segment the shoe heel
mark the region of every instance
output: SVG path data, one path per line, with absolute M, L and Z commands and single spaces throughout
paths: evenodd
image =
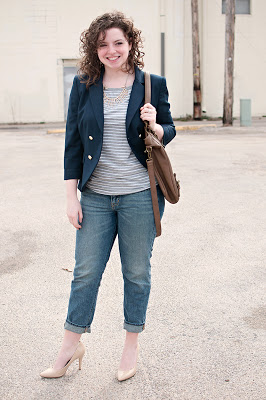
M 82 364 L 83 354 L 79 359 L 79 370 L 81 370 Z

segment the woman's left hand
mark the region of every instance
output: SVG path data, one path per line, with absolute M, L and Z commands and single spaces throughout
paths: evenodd
M 164 133 L 162 126 L 156 123 L 156 116 L 157 112 L 155 107 L 153 107 L 150 103 L 146 103 L 143 107 L 140 108 L 140 118 L 144 121 L 148 121 L 149 123 L 150 128 L 155 132 L 160 141 L 162 141 Z
M 140 108 L 140 118 L 144 121 L 148 121 L 151 129 L 155 131 L 156 117 L 157 112 L 155 108 L 150 103 L 146 103 L 143 107 Z

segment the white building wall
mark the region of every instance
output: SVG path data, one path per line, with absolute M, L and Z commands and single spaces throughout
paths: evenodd
M 93 18 L 114 8 L 114 2 L 109 0 L 98 2 L 75 0 L 12 0 L 1 3 L 0 30 L 1 61 L 0 66 L 0 122 L 6 123 L 21 122 L 64 121 L 63 60 L 74 60 L 79 58 L 79 38 L 82 31 L 88 27 Z M 160 12 L 164 10 L 165 47 L 165 70 L 170 96 L 171 109 L 174 117 L 184 116 L 193 112 L 193 91 L 191 25 L 191 13 L 190 0 L 137 0 L 133 1 L 116 0 L 115 8 L 133 17 L 136 26 L 142 30 L 145 41 L 145 69 L 160 75 L 160 43 L 161 21 Z M 266 64 L 266 25 L 264 21 L 266 13 L 266 2 L 262 0 L 252 1 L 251 15 L 236 15 L 234 116 L 239 116 L 239 98 L 252 98 L 252 115 L 266 114 L 263 90 L 266 86 L 265 70 Z M 199 0 L 200 16 L 201 66 L 203 102 L 203 108 L 209 116 L 222 116 L 224 79 L 224 41 L 225 17 L 221 12 L 221 0 Z
M 235 89 L 235 114 L 239 116 L 239 98 L 250 98 L 252 101 L 252 115 L 257 116 L 262 115 L 266 115 L 266 98 L 265 100 L 266 84 L 266 25 L 265 21 L 266 17 L 266 2 L 263 0 L 253 0 L 251 3 L 251 15 L 237 15 L 236 18 L 235 65 L 234 81 Z
M 266 14 L 266 2 L 262 0 L 251 1 L 251 15 L 243 15 L 237 14 L 235 24 L 235 49 L 234 72 L 234 104 L 233 108 L 234 118 L 240 115 L 240 98 L 250 98 L 252 101 L 252 116 L 259 116 L 266 113 L 266 103 L 264 93 L 266 86 L 266 76 L 265 72 L 266 64 L 266 25 L 264 21 Z M 201 12 L 200 24 L 201 28 L 201 56 L 202 78 L 203 108 L 209 116 L 223 116 L 224 71 L 225 33 L 225 16 L 221 11 L 221 0 L 199 0 Z
M 74 1 L 66 0 L 11 0 L 7 2 L 1 2 L 0 25 L 1 57 L 0 92 L 0 123 L 25 122 L 58 121 L 64 121 L 63 59 L 79 59 L 79 40 L 81 32 L 87 28 L 96 16 L 108 11 L 114 10 L 114 1 L 95 2 L 78 0 Z M 143 31 L 143 35 L 145 39 L 145 64 L 147 69 L 154 73 L 160 74 L 160 25 L 159 1 L 120 1 L 115 2 L 116 9 L 123 11 L 129 16 L 133 17 L 136 26 Z
M 1 35 L 1 73 L 0 122 L 21 122 L 36 121 L 59 120 L 61 116 L 58 110 L 60 102 L 58 95 L 57 67 L 56 58 L 56 43 L 57 25 L 56 10 L 54 1 L 23 1 L 15 0 L 1 3 L 1 20 L 0 25 Z
M 191 82 L 192 70 L 192 63 L 191 59 L 192 55 L 191 51 L 191 43 L 187 47 L 187 34 L 186 15 L 185 11 L 187 6 L 183 0 L 165 0 L 165 40 L 166 44 L 165 49 L 165 73 L 170 94 L 170 98 L 171 109 L 173 116 L 185 115 L 190 109 L 191 94 L 192 86 Z M 191 74 L 187 74 L 187 69 L 191 70 Z

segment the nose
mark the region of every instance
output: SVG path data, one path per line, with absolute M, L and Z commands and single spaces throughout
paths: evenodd
M 108 49 L 108 53 L 111 53 L 112 54 L 116 52 L 115 46 L 114 46 L 111 44 L 110 44 L 107 49 Z

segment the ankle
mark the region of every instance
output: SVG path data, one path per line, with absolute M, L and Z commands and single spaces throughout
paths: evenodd
M 62 343 L 62 345 L 61 349 L 64 351 L 73 351 L 74 348 L 75 350 L 78 345 L 79 341 L 66 341 Z
M 131 341 L 125 340 L 124 347 L 136 348 L 134 349 L 136 349 L 138 345 L 138 342 L 136 341 Z
M 138 345 L 137 341 L 125 341 L 125 347 L 137 348 L 137 344 Z
M 65 334 L 63 340 L 63 344 L 65 344 L 70 347 L 77 345 L 81 338 L 81 334 L 77 334 L 77 333 L 71 331 L 65 330 Z
M 130 347 L 134 347 L 136 348 L 138 344 L 138 335 L 136 334 L 128 335 L 127 333 L 125 340 L 125 346 Z

